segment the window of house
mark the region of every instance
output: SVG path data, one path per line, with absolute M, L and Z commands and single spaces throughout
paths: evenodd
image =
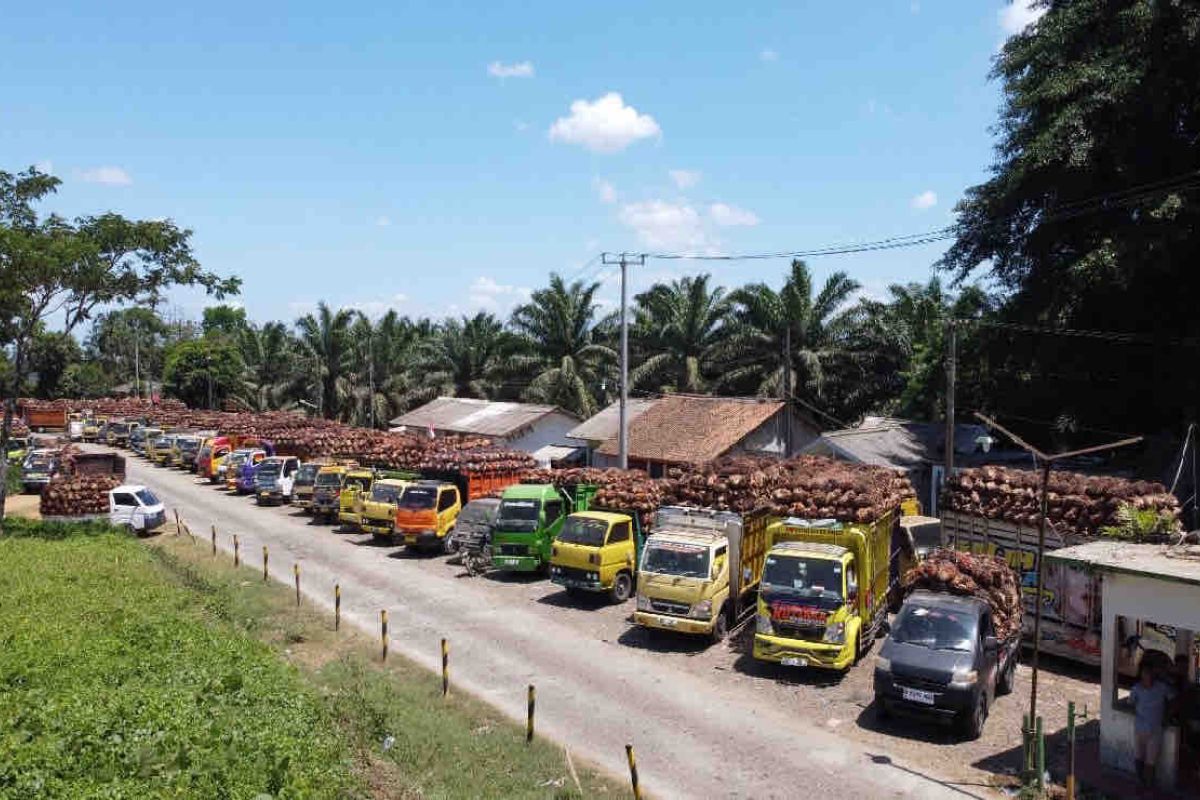
M 1132 617 L 1117 616 L 1115 626 L 1115 674 L 1117 678 L 1113 686 L 1113 705 L 1119 710 L 1133 712 L 1132 704 L 1129 698 L 1133 686 L 1138 680 L 1143 667 L 1154 671 L 1158 680 L 1165 682 L 1177 691 L 1186 685 L 1195 686 L 1197 653 L 1195 640 L 1189 651 L 1184 645 L 1189 639 L 1187 630 Z

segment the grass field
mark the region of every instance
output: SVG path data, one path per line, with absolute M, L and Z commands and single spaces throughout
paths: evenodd
M 439 678 L 395 656 L 381 667 L 372 640 L 344 629 L 335 635 L 329 619 L 296 609 L 289 588 L 255 579 L 252 569 L 236 570 L 184 536 L 166 535 L 146 544 L 108 531 L 104 526 L 72 527 L 6 520 L 9 536 L 0 539 L 0 798 L 49 797 L 246 797 L 620 797 L 628 791 L 544 740 L 525 745 L 523 731 L 486 705 L 457 694 L 441 698 Z

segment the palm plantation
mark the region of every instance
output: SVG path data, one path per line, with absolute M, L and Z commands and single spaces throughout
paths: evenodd
M 705 392 L 718 372 L 718 350 L 727 332 L 725 324 L 729 317 L 730 305 L 722 287 L 709 288 L 710 275 L 680 278 L 668 284 L 657 284 L 635 298 L 635 320 L 631 336 L 635 345 L 638 365 L 631 370 L 630 382 L 633 387 L 650 391 Z
M 339 418 L 351 395 L 350 377 L 355 345 L 351 332 L 356 313 L 349 309 L 331 310 L 327 304 L 320 302 L 315 314 L 308 314 L 298 319 L 296 324 L 303 351 L 301 358 L 302 370 L 309 378 L 319 414 L 327 418 Z

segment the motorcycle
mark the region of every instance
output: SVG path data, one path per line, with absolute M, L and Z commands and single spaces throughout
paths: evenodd
M 492 565 L 491 531 L 489 528 L 485 533 L 475 536 L 459 538 L 456 542 L 461 559 L 461 563 L 469 576 L 474 576 L 482 574 L 489 570 Z

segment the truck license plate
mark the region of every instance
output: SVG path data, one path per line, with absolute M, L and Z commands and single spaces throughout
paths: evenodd
M 932 692 L 902 687 L 902 696 L 904 700 L 927 705 L 933 705 L 935 701 L 934 695 Z
M 806 658 L 796 657 L 788 657 L 782 659 L 781 665 L 791 667 L 808 667 L 808 661 Z
M 506 559 L 501 559 L 501 563 L 506 566 L 519 566 L 519 560 L 515 558 L 504 558 Z
M 661 624 L 665 627 L 675 627 L 677 623 L 677 620 L 670 618 L 661 618 Z

